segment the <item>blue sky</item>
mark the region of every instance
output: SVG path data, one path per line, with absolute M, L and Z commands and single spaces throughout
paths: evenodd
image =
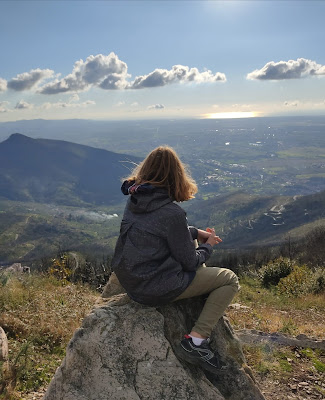
M 41 118 L 50 119 L 82 118 L 103 119 L 178 118 L 220 116 L 290 115 L 325 115 L 325 54 L 324 50 L 325 32 L 325 1 L 243 1 L 31 1 L 0 1 L 0 34 L 2 39 L 0 70 L 0 121 Z

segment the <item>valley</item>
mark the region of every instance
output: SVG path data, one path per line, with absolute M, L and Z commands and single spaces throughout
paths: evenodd
M 120 181 L 155 145 L 166 144 L 174 147 L 190 169 L 199 186 L 199 191 L 194 200 L 181 204 L 188 214 L 189 223 L 199 227 L 214 226 L 224 239 L 220 251 L 235 251 L 257 247 L 279 245 L 289 238 L 294 241 L 300 239 L 315 227 L 324 225 L 325 217 L 325 117 L 294 117 L 220 120 L 126 121 L 113 122 L 72 120 L 68 121 L 20 121 L 0 124 L 0 138 L 6 139 L 0 143 L 1 162 L 0 167 L 0 265 L 16 261 L 30 261 L 55 254 L 60 250 L 78 251 L 100 257 L 113 252 L 126 199 L 120 192 Z M 7 135 L 18 129 L 21 134 Z

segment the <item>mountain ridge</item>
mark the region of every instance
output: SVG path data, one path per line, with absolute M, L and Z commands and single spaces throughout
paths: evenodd
M 130 170 L 125 165 L 138 163 L 140 158 L 61 140 L 45 139 L 34 139 L 16 132 L 0 144 L 0 192 L 3 197 L 10 200 L 43 202 L 76 206 L 90 204 L 110 204 L 120 196 L 120 181 Z

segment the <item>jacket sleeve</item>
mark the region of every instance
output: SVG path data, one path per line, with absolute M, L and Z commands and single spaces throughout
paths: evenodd
M 191 233 L 187 223 L 185 214 L 178 213 L 175 217 L 174 215 L 168 227 L 168 235 L 167 237 L 168 245 L 170 249 L 172 257 L 181 264 L 184 270 L 189 271 L 195 271 L 200 265 L 208 260 L 213 250 L 211 245 L 207 244 L 203 244 L 195 249 Z
M 193 226 L 190 226 L 188 227 L 191 234 L 193 240 L 196 240 L 198 237 L 198 230 L 197 228 Z

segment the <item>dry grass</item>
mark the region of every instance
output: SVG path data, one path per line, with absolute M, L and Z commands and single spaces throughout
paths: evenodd
M 82 318 L 90 311 L 98 295 L 88 287 L 80 285 L 64 285 L 52 277 L 30 275 L 32 276 L 9 277 L 2 275 L 0 279 L 0 324 L 8 335 L 11 371 L 6 377 L 2 375 L 2 380 L 6 379 L 6 389 L 0 398 L 7 399 L 21 399 L 22 393 L 32 390 L 47 384 L 64 356 L 65 348 L 75 329 L 80 326 Z
M 298 297 L 279 295 L 275 289 L 268 289 L 262 288 L 258 280 L 246 277 L 241 280 L 242 289 L 233 301 L 248 307 L 236 309 L 228 308 L 227 315 L 235 329 L 240 329 L 244 328 L 260 330 L 267 333 L 280 332 L 292 336 L 302 334 L 324 340 L 325 334 L 324 316 L 325 312 L 325 296 L 310 294 Z M 291 347 L 278 347 L 274 344 L 266 343 L 262 345 L 244 345 L 243 349 L 248 365 L 252 368 L 263 393 L 268 400 L 290 399 L 324 399 L 325 393 L 324 373 L 325 369 L 325 351 L 306 349 Z
M 89 312 L 98 297 L 97 293 L 85 286 L 71 284 L 65 285 L 56 279 L 45 276 L 26 276 L 6 278 L 0 275 L 0 324 L 8 335 L 9 342 L 11 371 L 6 377 L 6 388 L 0 399 L 11 400 L 19 400 L 28 398 L 28 394 L 46 387 L 65 354 L 65 348 L 75 329 L 80 326 L 82 318 Z M 325 304 L 324 296 L 311 294 L 300 297 L 286 297 L 271 290 L 262 288 L 257 279 L 246 278 L 241 280 L 242 289 L 233 301 L 249 307 L 240 310 L 228 308 L 227 315 L 235 328 L 248 328 L 271 332 L 278 331 L 291 335 L 302 333 L 319 338 L 324 338 L 325 328 L 324 324 Z M 315 352 L 306 354 L 295 349 L 279 350 L 273 348 L 245 346 L 244 350 L 249 364 L 253 369 L 257 377 L 265 386 L 269 385 L 270 389 L 267 398 L 277 400 L 283 397 L 274 388 L 274 382 L 278 382 L 279 390 L 286 390 L 289 384 L 295 387 L 295 379 L 302 381 L 313 377 L 315 398 L 325 389 L 317 383 L 320 379 L 325 363 L 324 355 Z M 270 397 L 273 390 L 278 397 Z M 288 393 L 294 394 L 290 388 Z
M 261 389 L 267 400 L 291 399 L 295 399 L 299 400 L 304 399 L 324 399 L 325 391 L 324 375 L 325 369 L 325 351 L 287 347 L 279 348 L 266 344 L 259 346 L 253 346 L 245 345 L 243 349 L 248 363 L 252 367 L 256 379 Z
M 262 288 L 257 279 L 243 278 L 241 281 L 241 290 L 233 301 L 249 307 L 242 309 L 228 309 L 227 314 L 231 322 L 236 329 L 255 329 L 270 333 L 275 332 L 281 332 L 290 335 L 304 334 L 321 339 L 325 339 L 325 327 L 324 323 L 325 305 L 325 298 L 324 294 L 310 294 L 299 297 L 290 297 L 278 294 L 276 291 Z

